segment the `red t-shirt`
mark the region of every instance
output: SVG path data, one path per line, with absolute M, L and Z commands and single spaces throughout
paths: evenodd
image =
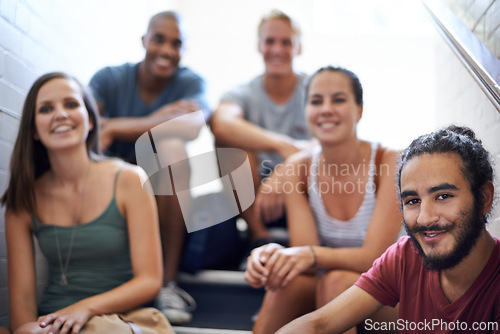
M 438 271 L 429 271 L 423 264 L 422 258 L 415 249 L 409 237 L 404 237 L 392 246 L 379 258 L 375 261 L 372 268 L 361 276 L 355 284 L 367 292 L 384 305 L 395 306 L 399 301 L 399 320 L 394 324 L 401 333 L 500 333 L 500 244 L 499 239 L 495 238 L 495 246 L 490 258 L 480 274 L 464 295 L 450 305 L 441 288 Z M 371 322 L 367 320 L 364 326 L 370 326 L 374 329 L 382 329 L 387 328 L 388 324 Z

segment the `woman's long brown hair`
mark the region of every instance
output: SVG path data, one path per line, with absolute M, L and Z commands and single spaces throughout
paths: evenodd
M 8 187 L 0 200 L 2 205 L 6 205 L 7 209 L 16 212 L 24 210 L 31 215 L 36 214 L 35 180 L 50 169 L 50 163 L 46 149 L 40 141 L 33 138 L 36 131 L 35 124 L 36 102 L 39 91 L 44 84 L 51 80 L 58 78 L 63 78 L 71 80 L 75 82 L 79 85 L 82 92 L 84 103 L 89 115 L 89 119 L 94 125 L 92 129 L 89 133 L 86 141 L 87 151 L 91 159 L 95 160 L 99 151 L 98 141 L 99 125 L 98 109 L 90 93 L 82 86 L 80 82 L 73 77 L 63 72 L 52 72 L 44 75 L 37 79 L 28 92 L 24 105 L 17 137 L 11 158 L 10 165 L 10 178 Z

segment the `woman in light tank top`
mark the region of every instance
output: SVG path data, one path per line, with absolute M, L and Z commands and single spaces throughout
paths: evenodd
M 291 248 L 285 248 L 276 244 L 269 244 L 254 250 L 249 258 L 245 279 L 255 288 L 265 287 L 267 291 L 253 333 L 273 333 L 291 320 L 326 304 L 353 284 L 391 244 L 395 242 L 401 227 L 394 180 L 397 152 L 358 138 L 356 129 L 363 112 L 362 86 L 357 76 L 349 70 L 330 66 L 319 69 L 310 79 L 306 90 L 307 98 L 305 111 L 309 129 L 320 145 L 311 152 L 301 152 L 289 159 L 281 171 L 281 187 L 285 197 Z M 386 320 L 397 320 L 397 309 L 386 308 L 380 311 L 375 318 Z M 350 328 L 347 332 L 356 333 L 358 328 Z
M 12 153 L 9 185 L 1 201 L 7 208 L 5 221 L 9 268 L 10 326 L 13 332 L 21 333 L 132 333 L 141 324 L 125 322 L 118 314 L 125 314 L 130 319 L 151 315 L 149 321 L 156 324 L 165 324 L 165 333 L 173 333 L 168 322 L 158 310 L 140 307 L 154 299 L 159 291 L 162 283 L 161 251 L 155 202 L 152 196 L 143 191 L 140 177 L 146 175 L 141 169 L 116 159 L 105 159 L 97 155 L 99 134 L 99 117 L 93 100 L 78 81 L 66 73 L 48 73 L 35 81 L 26 98 L 17 139 Z M 36 295 L 36 278 L 33 237 L 37 237 L 41 249 L 48 261 L 49 280 L 38 305 Z

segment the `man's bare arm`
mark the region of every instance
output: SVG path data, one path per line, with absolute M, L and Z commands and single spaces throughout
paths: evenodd
M 314 333 L 341 333 L 357 325 L 377 311 L 383 306 L 375 298 L 354 284 L 353 286 L 326 305 L 319 309 L 313 312 L 296 319 L 280 329 L 276 334 L 292 334 L 299 333 L 303 334 Z
M 141 117 L 127 117 L 105 118 L 102 119 L 101 143 L 104 149 L 111 144 L 113 140 L 117 139 L 127 141 L 134 141 L 147 131 L 156 126 L 170 120 L 175 121 L 176 126 L 172 128 L 171 136 L 176 136 L 188 140 L 196 137 L 203 124 L 195 123 L 188 120 L 177 119 L 179 116 L 191 113 L 200 109 L 197 103 L 192 100 L 180 100 L 164 106 L 158 109 L 149 115 Z M 102 112 L 102 107 L 99 108 Z
M 298 143 L 299 141 L 293 139 L 285 135 L 269 131 L 247 121 L 243 117 L 243 112 L 240 106 L 235 103 L 227 102 L 222 102 L 216 109 L 212 118 L 211 125 L 212 130 L 218 142 L 226 146 L 232 146 L 251 151 L 261 151 L 276 152 L 285 158 L 300 150 Z

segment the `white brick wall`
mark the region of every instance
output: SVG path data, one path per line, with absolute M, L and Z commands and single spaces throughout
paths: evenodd
M 49 71 L 68 71 L 86 84 L 95 71 L 105 65 L 139 60 L 139 58 L 131 58 L 130 54 L 142 56 L 140 37 L 151 14 L 161 10 L 174 9 L 171 4 L 175 1 L 149 0 L 138 2 L 124 2 L 120 0 L 71 0 L 0 0 L 0 194 L 3 194 L 8 182 L 8 164 L 16 136 L 25 95 L 36 78 Z M 8 304 L 4 209 L 0 207 L 0 326 L 8 326 Z M 41 271 L 38 282 L 43 282 L 47 274 Z M 118 23 L 110 26 L 107 22 L 112 18 Z M 130 47 L 123 47 L 124 44 L 132 45 L 135 52 L 130 52 Z M 103 34 L 104 29 L 116 38 Z M 44 261 L 38 254 L 37 263 Z
M 438 74 L 436 115 L 438 126 L 443 126 L 451 124 L 465 125 L 471 127 L 482 141 L 494 160 L 496 179 L 495 185 L 497 196 L 500 198 L 500 114 L 476 83 L 467 70 L 466 70 L 447 44 L 443 42 L 439 46 L 439 48 L 436 53 L 438 58 L 437 65 L 440 70 Z M 500 201 L 497 201 L 495 210 L 490 218 L 489 229 L 495 236 L 500 237 Z
M 498 19 L 500 15 L 500 0 L 445 0 L 449 7 L 457 16 L 485 45 L 499 60 L 500 58 L 500 27 Z

